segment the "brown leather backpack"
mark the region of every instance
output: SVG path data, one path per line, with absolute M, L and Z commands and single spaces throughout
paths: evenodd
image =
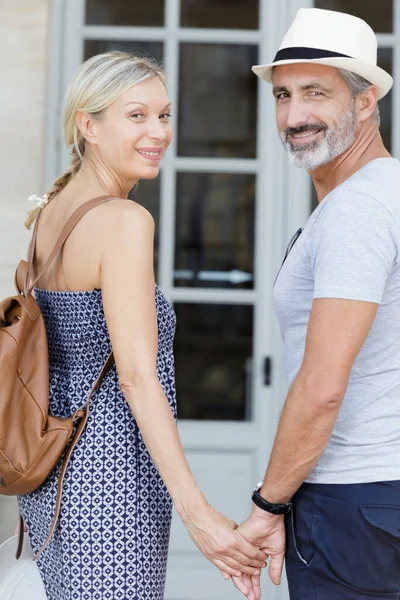
M 110 354 L 88 396 L 85 407 L 67 418 L 49 415 L 49 376 L 48 349 L 45 325 L 40 309 L 32 293 L 34 286 L 61 250 L 65 242 L 77 223 L 88 211 L 102 203 L 111 200 L 111 196 L 103 196 L 85 203 L 74 212 L 65 225 L 49 257 L 40 273 L 30 282 L 35 253 L 37 232 L 40 214 L 36 221 L 28 254 L 28 262 L 21 261 L 16 271 L 15 282 L 18 295 L 7 298 L 0 305 L 0 495 L 18 495 L 32 492 L 42 484 L 54 468 L 63 453 L 67 449 L 59 477 L 55 513 L 48 536 L 35 559 L 40 555 L 51 539 L 59 516 L 64 475 L 72 453 L 85 427 L 89 414 L 89 404 L 92 395 L 114 363 L 113 354 Z M 17 559 L 22 552 L 23 523 L 21 518 Z

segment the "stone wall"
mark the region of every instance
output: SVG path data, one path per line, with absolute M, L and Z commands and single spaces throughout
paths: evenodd
M 0 130 L 1 134 L 0 153 L 0 207 L 1 211 L 0 228 L 0 299 L 13 292 L 13 274 L 19 259 L 25 257 L 29 234 L 23 226 L 25 212 L 29 206 L 27 200 L 29 194 L 42 192 L 43 151 L 47 57 L 48 49 L 48 17 L 50 0 L 0 0 L 0 71 L 1 83 L 0 106 Z M 13 533 L 16 523 L 15 499 L 0 496 L 0 542 Z

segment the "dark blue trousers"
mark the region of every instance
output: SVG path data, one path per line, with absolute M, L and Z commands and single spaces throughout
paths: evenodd
M 357 484 L 303 484 L 293 498 L 293 513 L 286 519 L 287 543 L 286 568 L 291 600 L 400 600 L 400 481 Z

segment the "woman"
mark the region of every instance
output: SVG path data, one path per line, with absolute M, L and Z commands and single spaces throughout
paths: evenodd
M 235 529 L 235 524 L 212 508 L 201 493 L 184 456 L 175 421 L 176 412 L 172 345 L 175 326 L 175 314 L 155 282 L 153 272 L 153 220 L 145 209 L 126 198 L 138 180 L 157 177 L 161 160 L 171 140 L 170 107 L 161 70 L 152 61 L 121 52 L 111 52 L 93 57 L 81 66 L 70 85 L 65 104 L 65 138 L 72 149 L 73 163 L 56 182 L 26 222 L 29 227 L 40 212 L 34 271 L 39 272 L 66 221 L 76 208 L 93 198 L 109 194 L 115 198 L 89 211 L 76 226 L 55 263 L 41 277 L 34 292 L 45 318 L 49 347 L 50 373 L 50 413 L 66 417 L 81 407 L 112 346 L 117 367 L 107 374 L 94 398 L 87 426 L 74 452 L 66 476 L 60 518 L 52 541 L 37 561 L 49 600 L 158 600 L 163 598 L 172 504 L 171 499 L 195 543 L 227 578 L 240 572 L 254 574 L 264 565 L 265 555 L 246 541 Z M 54 508 L 59 466 L 36 492 L 19 497 L 20 512 L 27 525 L 33 549 L 37 552 L 46 537 Z

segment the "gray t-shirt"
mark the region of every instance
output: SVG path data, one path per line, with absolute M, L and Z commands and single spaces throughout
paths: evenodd
M 292 249 L 277 278 L 274 289 L 274 305 L 283 340 L 287 379 L 290 386 L 299 371 L 303 359 L 307 327 L 313 298 L 340 298 L 372 302 L 380 304 L 370 332 L 353 365 L 346 394 L 331 438 L 317 465 L 306 481 L 313 483 L 358 483 L 391 480 L 400 480 L 400 241 L 400 162 L 391 158 L 381 158 L 370 162 L 326 196 L 313 213 Z

